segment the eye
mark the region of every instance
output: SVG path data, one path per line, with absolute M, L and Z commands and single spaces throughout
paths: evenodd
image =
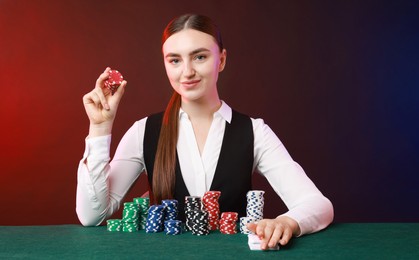
M 202 61 L 206 59 L 206 56 L 204 55 L 197 55 L 196 57 L 195 55 L 195 60 L 200 61 Z
M 174 65 L 176 65 L 181 61 L 178 59 L 170 59 L 169 62 L 170 63 Z

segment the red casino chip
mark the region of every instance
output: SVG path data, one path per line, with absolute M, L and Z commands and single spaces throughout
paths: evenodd
M 236 221 L 238 220 L 238 213 L 236 212 L 223 212 L 221 215 L 221 219 L 227 220 L 231 220 Z
M 109 89 L 113 95 L 121 84 L 122 84 L 123 78 L 122 74 L 117 70 L 110 70 L 108 79 L 106 79 L 104 83 L 105 87 Z

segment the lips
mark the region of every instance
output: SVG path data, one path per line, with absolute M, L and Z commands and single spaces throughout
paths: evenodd
M 197 85 L 201 80 L 187 80 L 189 81 L 185 81 L 181 82 L 182 86 L 186 88 L 191 88 Z

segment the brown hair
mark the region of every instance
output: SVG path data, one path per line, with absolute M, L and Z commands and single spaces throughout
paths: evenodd
M 173 199 L 175 186 L 176 154 L 176 148 L 178 136 L 178 130 L 179 110 L 181 106 L 181 96 L 175 91 L 174 91 L 164 113 L 155 159 L 153 172 L 152 189 L 155 203 L 161 203 L 161 199 Z M 202 15 L 192 14 L 185 14 L 174 19 L 168 24 L 163 33 L 162 40 L 162 45 L 172 35 L 185 29 L 194 29 L 208 34 L 214 37 L 220 49 L 220 53 L 223 49 L 223 45 L 220 32 L 217 27 L 210 18 Z

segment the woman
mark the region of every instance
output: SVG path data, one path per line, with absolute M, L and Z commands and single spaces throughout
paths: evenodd
M 86 139 L 86 150 L 78 168 L 77 213 L 82 225 L 98 225 L 116 211 L 126 193 L 141 173 L 146 171 L 157 203 L 162 199 L 177 198 L 181 204 L 185 195 L 202 196 L 207 190 L 220 190 L 222 195 L 220 199 L 221 211 L 236 211 L 243 215 L 245 210 L 246 192 L 251 189 L 251 175 L 255 171 L 266 177 L 276 192 L 284 201 L 290 210 L 274 219 L 264 219 L 257 223 L 249 224 L 249 228 L 258 234 L 263 240 L 262 249 L 287 244 L 291 237 L 315 232 L 326 227 L 333 219 L 333 208 L 331 202 L 317 189 L 298 164 L 294 162 L 280 141 L 263 120 L 250 118 L 233 110 L 219 98 L 217 87 L 218 74 L 225 68 L 227 53 L 223 46 L 220 34 L 217 28 L 208 17 L 197 15 L 183 15 L 170 22 L 163 33 L 162 46 L 164 62 L 168 78 L 174 90 L 173 95 L 164 113 L 155 114 L 134 123 L 124 136 L 119 145 L 112 162 L 109 158 L 109 150 L 112 128 L 117 109 L 127 83 L 125 80 L 113 95 L 103 86 L 111 68 L 107 68 L 99 77 L 94 89 L 83 97 L 84 106 L 90 121 L 89 135 Z

